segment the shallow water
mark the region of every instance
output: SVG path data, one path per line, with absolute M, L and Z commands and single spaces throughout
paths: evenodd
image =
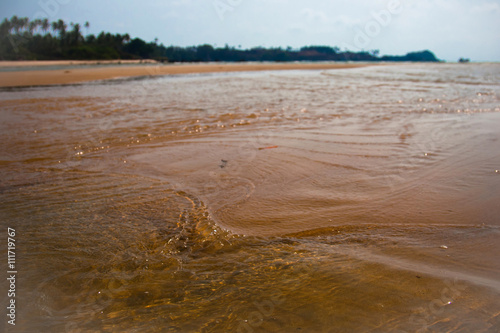
M 499 331 L 500 327 L 500 207 L 500 64 L 408 64 L 343 70 L 205 74 L 116 80 L 57 87 L 0 90 L 1 229 L 16 228 L 19 304 L 15 329 L 3 323 L 8 331 L 77 332 L 95 331 L 172 332 L 389 332 Z

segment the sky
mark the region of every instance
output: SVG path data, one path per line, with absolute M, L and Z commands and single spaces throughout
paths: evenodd
M 189 46 L 207 43 L 219 47 L 226 45 L 245 48 L 258 47 L 287 47 L 298 48 L 311 45 L 328 45 L 356 51 L 380 50 L 380 55 L 403 55 L 411 51 L 430 50 L 439 58 L 448 61 L 456 61 L 461 57 L 469 58 L 473 61 L 500 61 L 500 0 L 275 0 L 56 0 L 30 0 L 14 1 L 0 0 L 0 19 L 13 17 L 47 18 L 51 21 L 61 19 L 83 25 L 87 20 L 91 27 L 83 30 L 83 34 L 97 34 L 102 31 L 125 34 L 149 41 L 156 39 L 165 45 Z

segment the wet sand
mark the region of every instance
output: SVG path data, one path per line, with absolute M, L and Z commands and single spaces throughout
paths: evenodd
M 352 69 L 245 72 L 98 81 L 86 84 L 0 90 L 0 229 L 15 228 L 18 287 L 16 295 L 16 330 L 20 332 L 133 331 L 164 332 L 500 332 L 500 206 L 500 150 L 500 64 L 399 64 Z M 51 66 L 37 69 L 49 73 L 56 69 Z M 21 74 L 35 68 L 13 68 Z M 158 68 L 178 68 L 187 66 L 165 65 Z M 72 71 L 77 65 L 57 69 Z M 113 67 L 90 65 L 86 69 Z M 1 290 L 10 288 L 4 280 Z
M 318 70 L 354 68 L 369 66 L 365 63 L 293 63 L 236 63 L 232 64 L 222 63 L 178 64 L 159 65 L 147 64 L 134 66 L 127 62 L 118 63 L 114 62 L 109 63 L 101 62 L 56 61 L 52 62 L 44 61 L 31 61 L 27 62 L 0 62 L 0 67 L 56 66 L 93 65 L 108 64 L 101 68 L 78 68 L 47 70 L 38 70 L 18 71 L 0 72 L 0 87 L 42 86 L 68 84 L 127 77 L 133 77 L 163 75 L 221 72 L 262 71 L 271 70 Z M 108 66 L 115 63 L 117 66 Z

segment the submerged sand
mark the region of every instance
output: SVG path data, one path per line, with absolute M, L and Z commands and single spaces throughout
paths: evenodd
M 145 65 L 136 61 L 132 62 L 120 61 L 101 62 L 57 61 L 23 61 L 19 62 L 9 61 L 0 63 L 0 67 L 58 66 L 91 65 L 108 65 L 101 67 L 73 68 L 64 69 L 15 71 L 0 72 L 0 87 L 42 86 L 78 83 L 92 81 L 128 77 L 132 77 L 199 73 L 222 72 L 259 71 L 270 70 L 299 70 L 338 69 L 364 67 L 370 65 L 365 63 L 246 63 L 234 63 L 230 64 L 224 63 L 176 64 L 170 64 L 166 65 L 149 62 Z
M 261 72 L 225 75 L 190 75 L 152 80 L 121 80 L 116 82 L 0 91 L 0 223 L 3 229 L 14 228 L 19 252 L 18 331 L 110 331 L 311 332 L 500 332 L 500 206 L 500 155 L 497 148 L 500 141 L 500 65 L 400 64 L 353 70 Z M 167 65 L 157 67 L 187 70 L 186 66 Z

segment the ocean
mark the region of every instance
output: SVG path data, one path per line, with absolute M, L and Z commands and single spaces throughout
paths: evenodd
M 7 245 L 3 245 L 2 307 L 15 298 L 15 327 L 4 314 L 1 326 L 8 332 L 500 332 L 500 64 L 479 64 L 398 64 L 349 69 L 197 74 L 107 80 L 75 85 L 0 89 L 0 220 L 3 240 L 8 240 L 8 230 L 15 230 L 15 267 L 7 267 Z M 16 270 L 15 297 L 8 296 L 8 271 Z

